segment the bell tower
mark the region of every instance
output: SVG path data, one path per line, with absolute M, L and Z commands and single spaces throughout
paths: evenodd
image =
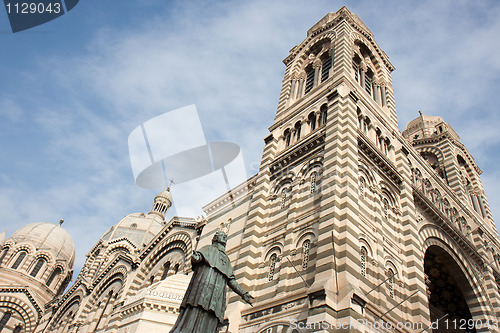
M 400 301 L 412 295 L 413 299 L 385 316 L 388 321 L 408 320 L 427 321 L 424 275 L 416 276 L 413 271 L 423 271 L 422 262 L 415 267 L 402 267 L 400 256 L 418 245 L 404 235 L 417 232 L 416 226 L 408 223 L 412 215 L 402 218 L 403 212 L 414 207 L 403 203 L 408 202 L 412 190 L 402 184 L 412 176 L 401 150 L 391 77 L 394 68 L 374 39 L 371 32 L 358 17 L 344 7 L 335 13 L 329 13 L 309 30 L 304 41 L 292 49 L 284 61 L 286 69 L 275 120 L 266 139 L 261 166 L 255 180 L 255 188 L 241 242 L 245 249 L 237 260 L 236 273 L 252 290 L 256 300 L 254 309 L 243 311 L 239 329 L 243 332 L 258 331 L 249 324 L 278 306 L 292 309 L 283 314 L 283 319 L 293 313 L 303 324 L 325 322 L 333 325 L 347 323 L 361 317 L 371 322 Z M 250 271 L 243 263 L 254 268 Z
M 479 177 L 482 172 L 472 156 L 464 145 L 460 142 L 460 138 L 450 125 L 438 116 L 426 116 L 421 113 L 419 117 L 408 123 L 403 135 L 419 153 L 431 166 L 438 174 L 454 191 L 459 198 L 466 204 L 496 233 L 496 229 L 480 177 Z

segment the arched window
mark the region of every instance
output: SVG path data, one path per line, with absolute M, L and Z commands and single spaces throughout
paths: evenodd
M 373 74 L 370 69 L 368 71 L 365 76 L 365 87 L 364 87 L 367 93 L 371 96 L 372 96 L 372 90 L 373 78 Z
M 49 288 L 55 278 L 60 274 L 61 274 L 62 271 L 60 267 L 56 267 L 51 274 L 47 280 L 46 283 L 46 284 Z
M 271 281 L 275 278 L 274 277 L 276 266 L 277 256 L 276 254 L 272 254 L 270 258 L 270 262 L 268 278 L 270 282 Z
M 384 217 L 387 218 L 389 217 L 389 205 L 388 200 L 384 198 L 383 201 L 383 209 Z
M 305 240 L 302 247 L 302 255 L 303 253 L 302 260 L 302 269 L 305 270 L 308 268 L 309 259 L 310 249 L 310 240 Z
M 281 195 L 281 208 L 285 208 L 286 204 L 287 196 L 287 188 L 283 188 Z
M 361 61 L 357 55 L 353 58 L 352 65 L 354 73 L 354 77 L 357 82 L 360 83 L 360 67 Z
M 366 117 L 364 120 L 363 125 L 363 131 L 367 136 L 368 134 L 368 133 L 371 121 L 370 122 L 370 118 Z
M 388 293 L 391 298 L 394 298 L 394 276 L 395 274 L 392 268 L 388 268 L 386 272 L 387 279 L 387 283 Z
M 312 172 L 311 174 L 311 178 L 310 193 L 313 194 L 315 193 L 316 189 L 317 174 L 316 172 Z
M 320 125 L 326 124 L 327 120 L 327 109 L 328 109 L 326 104 L 325 104 L 320 107 L 321 116 L 320 121 Z
M 367 251 L 365 247 L 361 247 L 360 253 L 361 269 L 361 274 L 362 276 L 366 276 L 367 272 Z
M 306 82 L 304 94 L 306 94 L 310 91 L 311 91 L 314 85 L 314 82 L 315 70 L 312 65 L 311 65 L 307 67 L 306 72 Z
M 9 250 L 9 248 L 8 247 L 4 248 L 4 249 L 0 257 L 0 267 L 2 263 Z
M 166 262 L 163 266 L 163 271 L 162 275 L 161 280 L 164 280 L 168 275 L 168 274 L 170 267 L 170 262 Z
M 177 264 L 174 266 L 174 274 L 177 274 L 179 270 L 179 266 L 181 265 Z
M 322 60 L 322 61 L 321 82 L 325 82 L 329 77 L 329 73 L 331 68 L 332 68 L 332 59 L 333 57 L 327 53 L 323 55 Z
M 17 259 L 16 260 L 12 266 L 11 268 L 13 269 L 17 269 L 20 265 L 24 259 L 26 257 L 27 253 L 25 250 L 21 250 L 18 255 Z
M 295 138 L 296 140 L 294 141 L 299 141 L 301 136 L 301 123 L 300 121 L 295 124 Z
M 47 261 L 43 258 L 39 258 L 36 263 L 35 266 L 32 271 L 30 275 L 33 277 L 36 277 L 40 270 L 46 262 Z
M 380 129 L 378 127 L 376 130 L 376 146 L 380 149 L 382 149 L 382 141 L 383 143 L 382 133 Z
M 22 329 L 22 326 L 18 325 L 14 328 L 13 333 L 20 333 Z
M 315 130 L 316 128 L 316 116 L 314 112 L 312 113 L 310 113 L 308 117 L 308 120 L 311 132 Z
M 384 141 L 384 150 L 383 150 L 386 155 L 390 154 L 389 153 L 390 147 L 391 147 L 391 143 L 389 138 L 386 138 Z
M 364 178 L 361 177 L 359 181 L 359 195 L 361 199 L 362 197 L 362 200 L 365 196 L 365 188 L 366 186 Z
M 10 311 L 6 311 L 8 312 L 5 312 L 0 320 L 0 332 L 4 329 L 6 325 L 10 318 L 11 318 L 12 314 Z
M 284 136 L 285 145 L 286 147 L 290 146 L 291 140 L 291 133 L 289 129 L 287 129 L 286 131 L 285 129 Z
M 64 291 L 68 285 L 70 281 L 70 279 L 71 278 L 67 277 L 66 278 L 60 286 L 56 293 L 57 295 L 61 295 Z

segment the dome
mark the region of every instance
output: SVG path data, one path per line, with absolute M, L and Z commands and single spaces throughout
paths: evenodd
M 163 227 L 163 221 L 159 216 L 150 214 L 147 215 L 142 213 L 135 213 L 127 216 L 108 230 L 100 239 L 104 241 L 110 241 L 121 238 L 126 238 L 136 245 L 139 249 L 144 244 L 146 244 L 160 232 Z
M 44 222 L 39 223 L 32 223 L 24 226 L 17 230 L 9 239 L 14 241 L 16 244 L 21 243 L 28 243 L 33 245 L 36 249 L 47 250 L 53 253 L 57 260 L 62 260 L 67 261 L 68 266 L 72 268 L 75 260 L 75 250 L 72 238 L 66 230 L 60 225 L 63 223 L 55 224 Z
M 407 124 L 405 129 L 402 133 L 405 138 L 411 142 L 418 140 L 436 137 L 437 136 L 446 133 L 450 135 L 455 139 L 459 141 L 461 139 L 458 135 L 449 124 L 444 121 L 440 116 L 428 116 L 421 113 L 419 117 L 411 121 Z
M 172 198 L 168 188 L 156 196 L 151 210 L 147 215 L 143 213 L 137 213 L 131 214 L 122 219 L 121 221 L 109 229 L 101 238 L 102 241 L 110 241 L 122 238 L 126 238 L 136 245 L 139 249 L 143 245 L 147 244 L 151 240 L 160 232 L 164 225 L 164 217 L 172 203 Z
M 444 122 L 444 120 L 439 116 L 432 116 L 422 115 L 417 118 L 409 122 L 406 126 L 405 130 L 408 131 L 414 130 L 418 128 L 430 127 L 434 127 L 436 124 Z

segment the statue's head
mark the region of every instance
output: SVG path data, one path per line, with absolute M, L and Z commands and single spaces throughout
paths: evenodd
M 225 246 L 227 242 L 227 234 L 220 230 L 216 232 L 212 240 L 212 243 L 219 243 Z

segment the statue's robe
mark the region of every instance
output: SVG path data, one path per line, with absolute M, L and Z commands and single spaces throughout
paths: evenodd
M 229 285 L 238 295 L 243 295 L 245 292 L 236 281 L 227 254 L 215 245 L 208 245 L 193 253 L 192 260 L 192 264 L 194 273 L 182 302 L 179 316 L 175 325 L 172 329 L 170 333 L 207 333 L 216 332 L 217 325 L 224 320 L 224 314 L 226 306 L 226 285 Z

